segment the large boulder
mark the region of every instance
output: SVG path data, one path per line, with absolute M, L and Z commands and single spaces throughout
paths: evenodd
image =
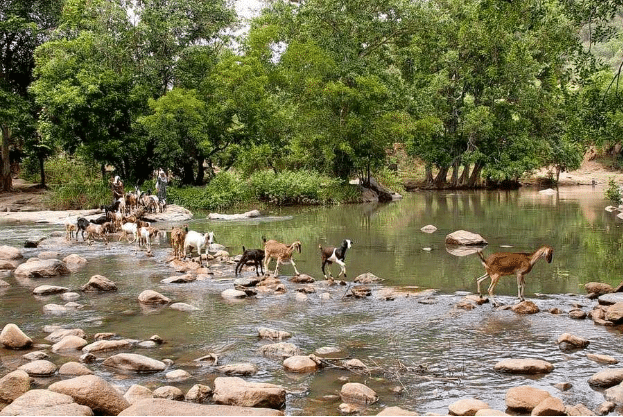
M 104 366 L 108 366 L 119 370 L 144 373 L 147 372 L 159 372 L 166 369 L 166 363 L 142 355 L 129 353 L 120 353 L 106 359 L 103 363 Z
M 9 405 L 0 411 L 0 415 L 7 416 L 93 416 L 93 411 L 87 406 L 77 404 L 71 396 L 41 389 L 34 389 L 25 393 L 19 397 Z
M 36 360 L 31 362 L 30 362 L 23 365 L 18 368 L 19 370 L 23 370 L 31 376 L 39 376 L 43 377 L 52 375 L 58 370 L 57 366 L 53 363 L 49 361 L 45 360 Z
M 70 271 L 63 262 L 57 259 L 47 259 L 45 260 L 36 260 L 20 264 L 15 270 L 13 275 L 17 278 L 41 278 L 56 277 L 62 275 L 70 274 Z
M 616 303 L 623 302 L 623 292 L 613 292 L 615 293 L 610 293 L 602 295 L 598 297 L 598 301 L 600 305 L 612 305 Z
M 449 405 L 449 414 L 456 416 L 473 416 L 480 410 L 489 409 L 489 405 L 483 401 L 472 398 L 466 398 L 458 401 Z
M 494 370 L 516 374 L 536 374 L 549 373 L 555 368 L 551 363 L 543 360 L 535 359 L 507 359 L 499 362 L 494 366 Z
M 533 387 L 527 386 L 519 386 L 511 388 L 507 391 L 505 399 L 506 406 L 511 409 L 522 412 L 530 412 L 540 403 L 547 398 L 551 396 L 547 391 Z
M 594 294 L 597 296 L 614 292 L 614 288 L 610 285 L 605 283 L 595 282 L 590 282 L 585 285 L 585 289 L 588 294 Z
M 300 373 L 304 373 L 315 372 L 319 367 L 318 363 L 309 356 L 291 356 L 284 360 L 283 365 L 285 370 L 291 372 Z
M 3 260 L 15 260 L 22 259 L 23 257 L 21 250 L 10 246 L 4 245 L 0 245 L 0 259 Z
M 619 368 L 611 368 L 600 371 L 589 378 L 588 383 L 593 386 L 607 388 L 620 384 L 623 380 L 623 369 Z
M 151 290 L 145 290 L 138 295 L 138 301 L 143 304 L 155 305 L 164 304 L 168 304 L 172 301 L 169 298 L 155 291 Z
M 445 239 L 445 243 L 449 245 L 475 246 L 481 246 L 489 244 L 481 235 L 471 232 L 463 230 L 458 230 L 447 235 Z
M 6 375 L 0 379 L 0 409 L 4 403 L 4 405 L 11 403 L 17 398 L 22 395 L 30 389 L 30 377 L 27 372 L 20 370 L 16 370 Z
M 118 290 L 117 285 L 111 280 L 101 275 L 93 275 L 90 279 L 86 284 L 81 287 L 81 290 L 85 292 L 113 292 Z
M 119 340 L 99 340 L 83 347 L 82 350 L 84 353 L 88 353 L 101 352 L 113 350 L 126 349 L 130 348 L 132 346 L 132 342 L 125 339 Z
M 623 320 L 623 302 L 618 302 L 608 307 L 605 313 L 605 319 L 614 323 L 617 323 Z
M 301 355 L 301 350 L 297 346 L 291 343 L 283 342 L 275 343 L 263 345 L 259 349 L 260 354 L 268 357 L 287 358 L 292 356 Z
M 51 349 L 54 353 L 62 352 L 65 351 L 80 350 L 88 344 L 86 340 L 74 335 L 70 335 L 65 337 L 61 340 L 53 345 Z
M 135 384 L 128 389 L 124 395 L 124 398 L 131 404 L 133 404 L 144 399 L 153 398 L 153 394 L 151 390 L 141 385 Z
M 64 258 L 63 261 L 67 267 L 71 272 L 76 272 L 86 266 L 88 262 L 87 259 L 80 256 L 76 254 L 71 254 Z
M 11 349 L 24 349 L 30 347 L 33 343 L 32 339 L 22 332 L 20 328 L 16 325 L 12 323 L 7 323 L 0 334 L 0 344 L 4 345 L 4 347 Z
M 48 389 L 51 391 L 71 396 L 78 404 L 84 405 L 92 409 L 95 414 L 104 415 L 117 415 L 131 404 L 110 384 L 100 377 L 93 375 L 85 375 L 51 384 Z
M 283 416 L 282 412 L 277 410 L 266 408 L 253 408 L 236 406 L 218 405 L 207 405 L 154 398 L 152 399 L 143 399 L 133 404 L 128 408 L 119 414 L 119 416 L 171 416 L 175 415 L 194 416 Z
M 233 405 L 245 407 L 263 407 L 279 409 L 285 407 L 286 393 L 285 388 L 281 386 L 267 383 L 257 383 L 249 382 L 237 377 L 217 377 L 214 382 L 213 401 L 218 404 Z
M 342 386 L 340 393 L 341 400 L 346 403 L 367 405 L 372 404 L 378 401 L 378 396 L 375 391 L 363 384 L 359 383 L 347 383 Z

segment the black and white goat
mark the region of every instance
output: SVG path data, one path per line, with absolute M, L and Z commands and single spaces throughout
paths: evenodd
M 346 268 L 344 263 L 346 252 L 352 245 L 352 241 L 348 239 L 344 239 L 340 247 L 329 247 L 323 248 L 322 245 L 318 245 L 321 251 L 322 269 L 323 274 L 326 280 L 327 276 L 325 270 L 325 265 L 328 264 L 330 265 L 334 262 L 340 266 L 341 270 L 338 275 L 338 279 L 342 273 L 346 278 Z M 329 277 L 333 279 L 330 269 L 329 270 Z
M 260 275 L 258 271 L 261 270 L 263 276 L 264 274 L 264 270 L 262 264 L 265 255 L 263 249 L 246 249 L 243 245 L 243 253 L 235 269 L 235 276 L 239 275 L 241 271 L 243 266 L 247 264 L 251 264 L 255 266 L 256 273 L 259 278 Z M 259 265 L 259 270 L 257 269 Z

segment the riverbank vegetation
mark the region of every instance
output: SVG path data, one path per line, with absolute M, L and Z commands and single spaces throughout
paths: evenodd
M 578 167 L 588 145 L 611 146 L 621 137 L 623 83 L 619 82 L 623 32 L 619 31 L 623 0 L 489 2 L 481 0 L 414 2 L 404 0 L 273 2 L 266 4 L 258 16 L 244 22 L 227 1 L 176 0 L 129 2 L 122 0 L 57 0 L 52 2 L 12 0 L 2 6 L 0 108 L 3 141 L 0 189 L 10 189 L 10 160 L 38 168 L 41 183 L 55 183 L 46 172 L 58 155 L 81 158 L 99 176 L 100 188 L 106 188 L 113 168 L 128 186 L 151 180 L 155 169 L 164 168 L 177 179 L 170 196 L 188 204 L 217 209 L 250 198 L 281 204 L 351 201 L 350 179 L 383 175 L 392 164 L 392 150 L 399 146 L 424 168 L 418 186 L 434 188 L 515 185 L 524 174 L 549 165 L 558 174 Z

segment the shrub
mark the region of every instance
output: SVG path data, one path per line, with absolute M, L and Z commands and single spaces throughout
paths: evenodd
M 608 187 L 605 192 L 605 197 L 615 205 L 620 205 L 622 200 L 622 195 L 620 187 L 615 181 L 613 177 L 609 179 Z

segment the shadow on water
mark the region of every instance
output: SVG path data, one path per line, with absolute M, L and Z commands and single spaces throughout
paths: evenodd
M 494 192 L 426 192 L 407 195 L 404 200 L 392 204 L 278 209 L 267 214 L 282 221 L 224 222 L 197 218 L 189 223 L 191 230 L 214 231 L 217 239 L 233 255 L 241 253 L 242 247 L 261 247 L 263 236 L 289 243 L 300 239 L 303 251 L 295 257 L 299 271 L 321 279 L 319 245 L 338 245 L 345 237 L 355 242 L 346 259 L 348 280 L 368 271 L 384 279 L 382 285 L 372 285 L 373 296 L 363 299 L 343 298 L 346 286 L 321 287 L 304 302 L 295 300 L 296 285 L 284 279 L 293 273 L 291 266 L 280 267 L 288 293 L 229 302 L 219 294 L 232 286 L 233 265 L 226 279 L 198 281 L 187 284 L 161 284 L 162 279 L 177 274 L 163 262 L 170 251 L 167 241 L 154 246 L 154 257 L 148 257 L 134 246 L 117 242 L 87 246 L 82 242 L 23 250 L 28 258 L 46 250 L 83 255 L 89 260 L 87 268 L 62 278 L 22 280 L 5 278 L 12 286 L 0 292 L 3 323 L 15 322 L 38 343 L 44 342 L 43 325 L 82 327 L 90 337 L 99 332 L 114 332 L 125 338 L 145 340 L 157 333 L 166 342 L 157 348 L 133 350 L 157 359 L 172 358 L 176 369 L 188 369 L 192 379 L 172 384 L 161 374 L 145 375 L 118 374 L 97 364 L 89 365 L 94 372 L 125 388 L 137 382 L 150 388 L 173 384 L 185 390 L 196 383 L 211 385 L 218 374 L 213 366 L 199 366 L 195 359 L 215 351 L 221 364 L 252 361 L 260 371 L 249 380 L 282 384 L 288 389 L 287 415 L 337 415 L 343 381 L 363 382 L 378 392 L 380 400 L 362 413 L 375 414 L 385 407 L 397 405 L 421 413 L 448 413 L 448 405 L 462 398 L 475 397 L 502 411 L 507 388 L 528 384 L 545 389 L 571 406 L 581 402 L 594 410 L 604 399 L 603 394 L 588 387 L 587 378 L 604 367 L 586 359 L 586 352 L 621 357 L 619 330 L 594 325 L 590 320 L 571 320 L 567 314 L 554 315 L 547 312 L 555 306 L 566 313 L 577 303 L 588 313 L 595 303 L 582 295 L 585 282 L 600 281 L 617 285 L 623 272 L 621 222 L 604 210 L 603 194 L 589 189 L 546 197 L 529 190 Z M 484 254 L 507 250 L 529 252 L 546 243 L 556 248 L 553 264 L 539 263 L 527 277 L 526 294 L 542 311 L 529 317 L 495 309 L 486 304 L 469 311 L 453 308 L 463 295 L 476 289 L 475 278 L 484 273 L 476 256 L 453 256 L 445 250 L 445 235 L 459 229 L 480 233 L 489 242 Z M 268 327 L 291 332 L 291 341 L 307 354 L 323 346 L 339 347 L 345 356 L 362 360 L 370 372 L 354 373 L 333 366 L 303 376 L 284 372 L 281 361 L 260 356 L 257 349 L 268 342 L 257 339 L 257 327 Z M 61 315 L 42 314 L 43 305 L 50 303 L 65 304 L 58 295 L 33 298 L 32 289 L 39 284 L 63 285 L 75 291 L 94 274 L 102 274 L 116 282 L 120 291 L 110 294 L 80 294 L 82 309 Z M 532 378 L 495 372 L 493 366 L 504 358 L 535 358 L 548 360 L 556 366 L 552 373 Z M 153 310 L 142 309 L 135 299 L 143 289 L 155 289 L 173 300 L 197 306 L 196 312 L 179 312 L 166 307 Z M 26 239 L 60 230 L 59 226 L 4 226 L 0 243 L 21 247 Z M 383 287 L 434 289 L 439 291 L 429 297 L 397 297 L 390 302 L 376 296 Z M 587 350 L 562 353 L 555 342 L 565 331 L 591 340 Z M 496 290 L 502 304 L 515 303 L 516 285 L 514 278 L 503 278 Z M 1 351 L 0 370 L 3 374 L 19 365 L 23 352 Z M 78 355 L 50 355 L 55 364 L 76 360 Z M 560 393 L 552 385 L 569 381 L 573 389 Z M 419 230 L 430 223 L 439 229 L 430 235 Z M 44 386 L 56 378 L 39 379 Z M 320 298 L 323 292 L 331 293 L 331 299 Z

